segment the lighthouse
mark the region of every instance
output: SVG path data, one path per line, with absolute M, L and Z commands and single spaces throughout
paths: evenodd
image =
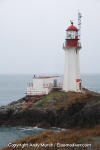
M 80 37 L 81 21 L 81 15 L 79 12 L 78 17 L 78 29 L 74 24 L 72 20 L 70 25 L 66 30 L 66 37 L 64 45 L 63 43 L 63 48 L 65 52 L 65 63 L 64 74 L 63 91 L 68 92 L 68 91 L 81 92 L 82 90 L 82 81 L 80 75 L 80 67 L 79 54 L 81 47 Z

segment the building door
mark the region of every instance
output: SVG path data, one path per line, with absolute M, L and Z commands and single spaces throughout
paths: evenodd
M 82 90 L 82 86 L 80 81 L 79 86 L 79 90 L 81 91 Z
M 54 87 L 57 87 L 57 80 L 54 80 Z

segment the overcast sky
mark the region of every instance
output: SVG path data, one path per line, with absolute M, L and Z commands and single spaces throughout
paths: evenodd
M 0 74 L 17 73 L 21 74 L 28 73 L 26 74 L 34 73 L 38 74 L 43 73 L 51 74 L 58 73 L 63 74 L 64 70 L 64 51 L 62 47 L 65 37 L 65 30 L 70 24 L 70 18 L 74 21 L 77 27 L 77 16 L 78 8 L 82 13 L 83 17 L 82 18 L 82 36 L 81 34 L 82 42 L 82 50 L 80 51 L 80 55 L 81 73 L 100 73 L 100 14 L 100 0 L 0 0 Z

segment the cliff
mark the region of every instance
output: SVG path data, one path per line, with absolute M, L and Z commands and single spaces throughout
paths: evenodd
M 85 128 L 93 127 L 96 125 L 100 124 L 100 94 L 86 90 L 84 88 L 83 93 L 79 93 L 69 92 L 65 93 L 61 91 L 52 91 L 51 93 L 46 96 L 40 97 L 33 97 L 27 96 L 15 102 L 13 102 L 6 106 L 0 107 L 0 125 L 9 125 L 14 126 L 18 125 L 29 126 L 36 126 L 44 128 L 56 127 L 65 128 L 69 128 L 78 127 Z

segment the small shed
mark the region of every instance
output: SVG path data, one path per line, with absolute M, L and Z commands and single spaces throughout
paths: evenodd
M 32 83 L 28 83 L 27 90 L 27 95 L 35 95 L 33 96 L 38 95 L 46 95 L 54 88 L 60 88 L 61 87 L 60 76 L 34 76 L 33 78 L 33 82 Z

